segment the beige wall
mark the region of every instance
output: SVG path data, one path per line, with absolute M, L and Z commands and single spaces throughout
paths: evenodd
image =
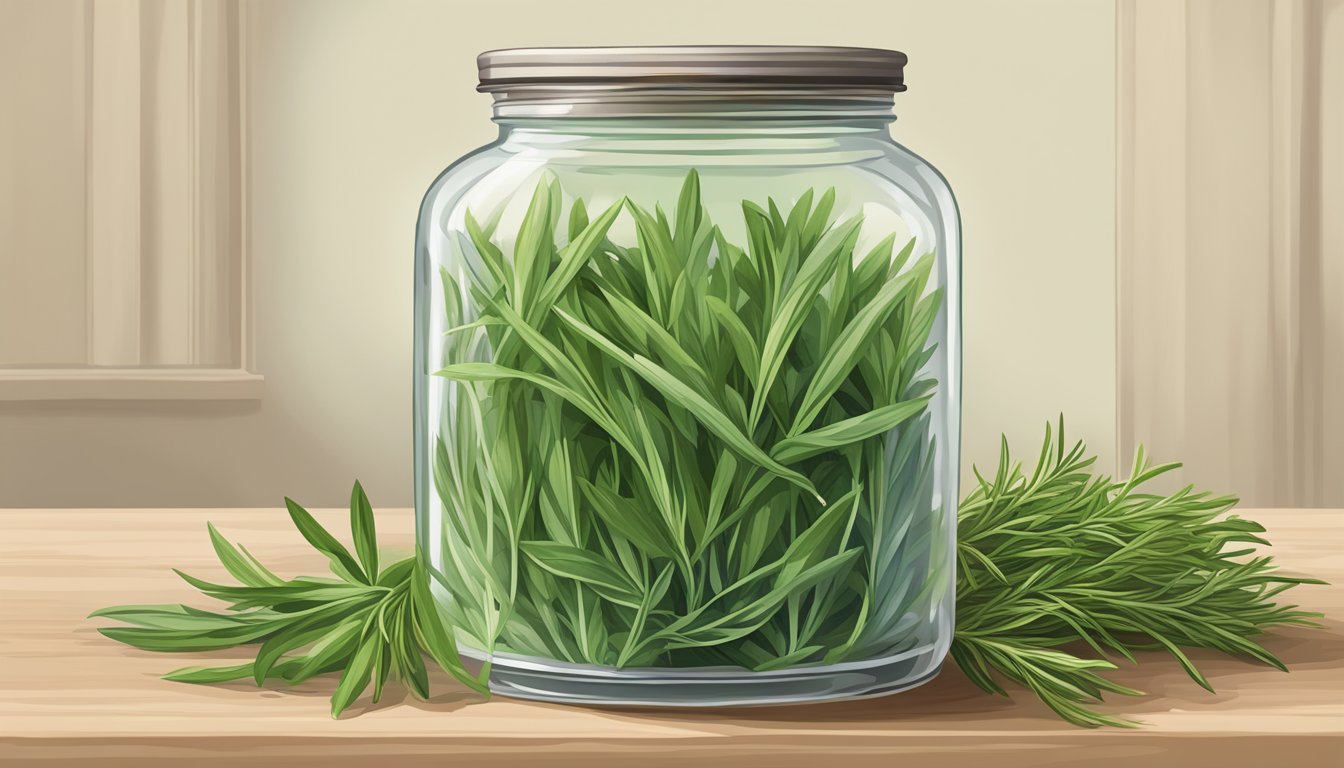
M 0 333 L 10 337 L 0 347 L 0 365 L 19 363 L 82 363 L 85 350 L 84 259 L 64 257 L 84 250 L 84 216 L 85 144 L 83 128 L 84 63 L 71 54 L 83 33 L 75 7 L 62 3 L 45 6 L 0 1 L 0 104 L 23 120 L 0 114 L 0 172 Z M 27 325 L 43 328 L 42 334 L 20 334 L 15 330 Z M 20 184 L 18 180 L 43 179 L 42 184 Z
M 1110 468 L 1115 437 L 1115 9 L 1110 1 L 937 2 L 832 0 L 819 22 L 815 3 L 684 0 L 650 24 L 630 2 L 520 0 L 497 6 L 438 2 L 282 1 L 254 3 L 251 198 L 256 369 L 266 376 L 265 396 L 256 402 L 0 403 L 0 506 L 275 505 L 284 493 L 310 504 L 340 504 L 357 475 L 380 506 L 410 503 L 410 351 L 413 218 L 423 190 L 442 167 L 492 136 L 487 98 L 475 93 L 474 54 L 487 48 L 532 45 L 699 43 L 809 43 L 894 47 L 910 54 L 909 92 L 898 97 L 895 136 L 944 170 L 958 195 L 965 223 L 965 465 L 993 463 L 1001 430 L 1025 453 L 1032 453 L 1044 421 L 1063 411 Z

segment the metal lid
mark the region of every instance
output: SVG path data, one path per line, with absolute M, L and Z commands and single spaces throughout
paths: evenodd
M 896 92 L 904 91 L 903 69 L 908 57 L 899 51 L 867 48 L 810 46 L 652 46 L 644 47 L 598 47 L 506 49 L 485 52 L 478 57 L 479 90 L 488 93 L 533 86 L 595 85 L 654 86 L 665 89 L 699 89 L 827 86 Z

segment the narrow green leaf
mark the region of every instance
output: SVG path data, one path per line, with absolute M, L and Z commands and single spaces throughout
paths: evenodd
M 331 715 L 334 720 L 362 694 L 369 684 L 376 658 L 382 653 L 382 640 L 376 631 L 371 631 L 367 623 L 358 649 L 352 657 L 340 680 L 331 700 Z
M 608 561 L 587 550 L 547 541 L 526 541 L 521 543 L 521 549 L 536 565 L 557 576 L 586 584 L 607 600 L 633 608 L 639 608 L 639 589 L 623 572 Z
M 240 624 L 206 630 L 172 630 L 153 627 L 101 627 L 96 631 L 109 638 L 143 650 L 163 652 L 194 652 L 220 650 L 256 641 L 265 637 L 276 629 L 272 624 Z
M 703 215 L 701 200 L 700 184 L 698 172 L 693 169 L 688 172 L 680 192 L 676 209 L 676 230 L 674 238 L 677 243 L 689 245 L 700 225 Z
M 337 600 L 368 595 L 367 585 L 350 584 L 331 580 L 295 579 L 276 586 L 256 587 L 236 587 L 214 584 L 194 577 L 174 569 L 181 579 L 210 596 L 222 600 L 230 601 L 237 610 L 259 607 L 279 607 L 319 601 Z
M 580 234 L 589 226 L 589 219 L 586 204 L 582 199 L 576 199 L 571 207 L 568 222 L 568 238 L 571 242 L 579 238 Z
M 368 498 L 361 484 L 356 480 L 352 490 L 350 506 L 352 535 L 363 573 L 369 583 L 375 582 L 379 574 L 379 568 L 374 514 Z
M 883 285 L 874 297 L 856 313 L 827 351 L 803 397 L 789 434 L 797 435 L 810 426 L 826 403 L 842 385 L 860 358 L 870 352 L 870 344 L 874 331 L 887 321 L 903 294 L 912 286 L 919 284 L 926 273 L 916 269 Z M 931 264 L 931 255 L 922 260 L 924 264 Z
M 373 607 L 370 601 L 355 599 L 331 603 L 310 613 L 297 617 L 277 632 L 267 637 L 258 650 L 254 666 L 255 679 L 259 686 L 275 664 L 286 653 L 311 645 L 328 634 L 334 624 L 351 615 L 353 611 L 372 611 Z
M 193 666 L 185 667 L 163 675 L 162 679 L 170 681 L 194 684 L 216 684 L 244 679 L 253 678 L 253 664 L 247 663 L 238 665 L 219 667 L 209 667 Z
M 889 431 L 926 409 L 930 397 L 923 397 L 916 400 L 896 403 L 856 416 L 780 441 L 771 451 L 771 455 L 783 464 L 791 464 L 827 451 L 835 450 Z
M 482 694 L 489 694 L 484 677 L 477 677 L 468 672 L 461 660 L 455 641 L 445 626 L 429 587 L 429 575 L 417 560 L 417 566 L 411 577 L 411 597 L 413 605 L 415 633 L 424 649 L 440 667 L 464 684 Z
M 833 228 L 827 232 L 800 268 L 796 277 L 775 311 L 761 349 L 761 360 L 756 378 L 757 383 L 751 411 L 751 420 L 753 424 L 759 419 L 769 392 L 784 361 L 787 351 L 808 313 L 821 286 L 833 272 L 839 260 L 850 256 L 862 222 L 861 218 L 855 217 Z
M 280 584 L 281 580 L 244 551 L 240 551 L 223 537 L 210 522 L 206 524 L 213 547 L 220 562 L 235 579 L 248 586 L 272 586 Z
M 585 323 L 557 308 L 554 313 L 615 361 L 637 374 L 675 404 L 684 409 L 706 428 L 742 457 L 804 489 L 824 504 L 824 500 L 805 476 L 780 464 L 744 435 L 718 407 L 652 361 L 642 356 L 632 356 L 622 351 Z
M 624 209 L 625 201 L 621 200 L 611 206 L 583 229 L 578 236 L 560 251 L 559 264 L 547 278 L 540 294 L 535 303 L 529 306 L 527 316 L 532 323 L 539 322 L 556 302 L 561 294 L 571 283 L 585 264 L 592 258 L 618 215 Z
M 521 306 L 526 306 L 536 299 L 536 291 L 548 268 L 553 245 L 551 237 L 552 218 L 558 211 L 559 201 L 556 194 L 556 188 L 546 181 L 538 184 L 524 216 L 514 243 L 512 258 L 513 280 L 512 300 Z
M 657 557 L 676 558 L 678 549 L 672 542 L 659 516 L 648 510 L 640 510 L 633 500 L 622 497 L 607 488 L 595 485 L 583 478 L 578 478 L 585 497 L 602 520 L 615 531 L 628 539 L 647 555 Z
M 629 449 L 634 446 L 624 432 L 604 410 L 588 397 L 549 376 L 521 371 L 490 363 L 459 363 L 442 368 L 434 374 L 459 381 L 471 381 L 486 382 L 510 379 L 526 381 L 557 395 L 576 407 Z
M 182 605 L 128 605 L 100 609 L 90 614 L 89 618 L 101 617 L 113 619 L 140 627 L 171 630 L 193 630 L 230 629 L 240 625 L 249 625 L 272 620 L 278 616 L 272 611 L 220 614 L 201 611 Z
M 743 322 L 723 300 L 715 296 L 706 297 L 706 307 L 721 329 L 725 332 L 734 351 L 739 365 L 746 374 L 753 385 L 757 382 L 758 370 L 761 353 L 749 331 Z
M 489 236 L 480 226 L 471 213 L 467 211 L 464 218 L 466 230 L 470 241 L 480 259 L 495 282 L 495 288 L 510 289 L 512 282 L 512 272 L 511 267 L 503 255 L 502 251 L 490 241 Z
M 288 683 L 295 684 L 302 682 L 316 675 L 337 669 L 344 669 L 359 644 L 361 631 L 368 616 L 357 614 L 343 620 L 314 643 L 307 653 L 290 661 L 283 662 L 272 669 L 272 673 L 279 671 Z
M 357 563 L 346 548 L 320 525 L 306 510 L 291 499 L 286 496 L 285 503 L 295 527 L 311 545 L 329 559 L 334 573 L 348 582 L 358 584 L 371 584 L 374 579 L 364 574 Z

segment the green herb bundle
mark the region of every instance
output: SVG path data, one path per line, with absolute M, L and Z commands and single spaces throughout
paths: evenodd
M 98 629 L 104 636 L 145 650 L 168 652 L 201 652 L 258 644 L 255 661 L 226 667 L 188 667 L 166 674 L 165 679 L 188 683 L 209 684 L 251 678 L 260 686 L 270 679 L 293 685 L 325 673 L 342 672 L 330 704 L 335 718 L 373 684 L 373 702 L 379 701 L 385 682 L 393 676 L 420 699 L 429 697 L 429 680 L 424 658 L 426 654 L 465 685 L 487 695 L 488 666 L 473 676 L 464 666 L 429 592 L 429 581 L 418 558 L 403 559 L 380 570 L 373 511 L 363 488 L 357 481 L 352 491 L 350 517 L 357 558 L 293 500 L 285 499 L 293 524 L 312 547 L 325 556 L 339 579 L 303 577 L 282 580 L 241 546 L 234 546 L 211 525 L 207 528 L 217 556 L 238 586 L 212 584 L 176 570 L 179 576 L 206 595 L 231 604 L 226 612 L 210 612 L 184 605 L 132 605 L 101 609 L 90 616 L 114 619 L 130 625 Z
M 1108 654 L 1135 662 L 1134 650 L 1160 650 L 1171 654 L 1198 685 L 1213 690 L 1181 648 L 1206 648 L 1253 659 L 1286 670 L 1285 665 L 1253 638 L 1276 625 L 1312 625 L 1319 615 L 1276 604 L 1275 597 L 1295 585 L 1320 581 L 1279 575 L 1268 555 L 1252 556 L 1265 528 L 1229 513 L 1237 499 L 1184 489 L 1171 494 L 1154 494 L 1143 487 L 1180 464 L 1150 465 L 1140 447 L 1128 479 L 1116 480 L 1090 472 L 1095 458 L 1086 456 L 1084 444 L 1066 445 L 1062 418 L 1055 439 L 1048 430 L 1035 466 L 1027 476 L 1003 443 L 998 470 L 991 480 L 981 477 L 960 505 L 958 519 L 957 626 L 951 652 L 961 670 L 986 692 L 1005 694 L 995 675 L 1029 688 L 1065 720 L 1084 726 L 1132 724 L 1093 712 L 1085 705 L 1101 701 L 1102 693 L 1140 694 L 1100 676 L 1099 671 L 1114 668 Z M 1081 656 L 1072 653 L 1079 645 L 1091 652 Z
M 755 670 L 883 656 L 935 643 L 935 626 L 921 617 L 949 610 L 951 533 L 934 490 L 930 400 L 938 383 L 925 365 L 936 351 L 931 335 L 943 296 L 929 285 L 933 255 L 913 256 L 914 240 L 897 249 L 894 235 L 857 254 L 862 218 L 834 219 L 835 192 L 805 192 L 791 208 L 743 203 L 746 244 L 729 243 L 701 204 L 699 178 L 693 171 L 685 181 L 673 216 L 622 200 L 590 220 L 583 201 L 574 201 L 562 226 L 562 191 L 554 181 L 539 184 L 510 248 L 468 214 L 458 268 L 441 270 L 448 325 L 441 376 L 449 379 L 433 461 L 433 479 L 444 512 L 427 535 L 443 537 L 430 573 L 446 592 L 449 620 L 471 646 L 573 662 L 626 667 L 736 666 Z M 622 247 L 607 236 L 622 211 L 634 220 L 635 243 Z

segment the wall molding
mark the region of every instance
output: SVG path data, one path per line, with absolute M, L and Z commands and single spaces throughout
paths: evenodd
M 264 380 L 261 375 L 238 369 L 134 368 L 96 368 L 0 369 L 0 401 L 67 400 L 243 400 L 259 399 L 262 395 Z
M 67 399 L 74 390 L 83 398 L 100 398 L 98 381 L 106 381 L 106 398 L 120 398 L 135 390 L 145 397 L 177 397 L 194 382 L 202 393 L 256 393 L 250 322 L 250 248 L 247 214 L 248 111 L 247 106 L 249 3 L 244 0 L 69 0 L 79 27 L 72 56 L 82 57 L 85 148 L 85 368 L 79 370 L 44 366 L 0 368 L 0 399 Z

